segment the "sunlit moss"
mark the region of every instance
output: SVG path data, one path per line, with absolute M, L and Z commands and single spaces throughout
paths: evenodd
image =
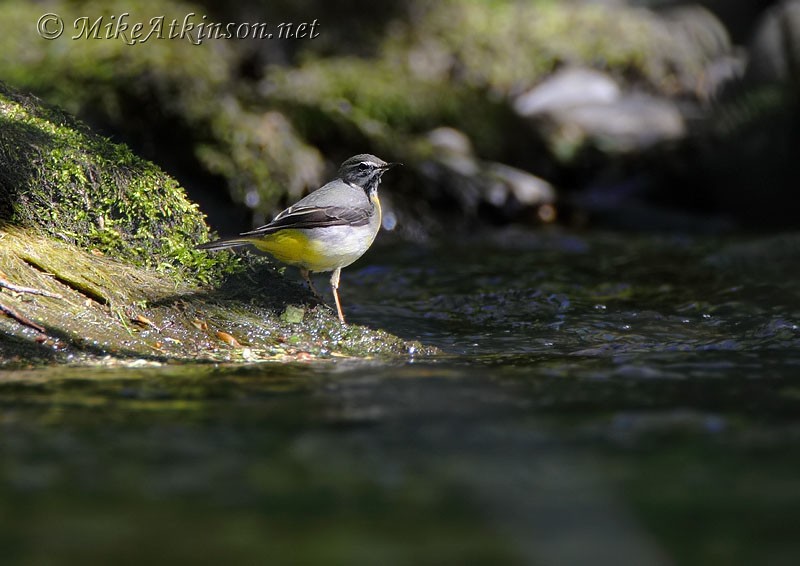
M 85 126 L 56 109 L 44 106 L 37 100 L 0 84 L 0 182 L 2 186 L 0 213 L 2 220 L 39 229 L 64 241 L 136 264 L 208 281 L 231 269 L 233 264 L 227 255 L 212 257 L 193 249 L 197 242 L 208 238 L 208 231 L 197 205 L 188 201 L 178 183 L 154 165 L 137 157 L 126 147 L 91 133 Z
M 143 147 L 161 150 L 168 145 L 173 159 L 196 174 L 207 174 L 211 181 L 227 187 L 234 200 L 242 204 L 253 191 L 259 196 L 250 206 L 266 216 L 287 194 L 298 195 L 321 181 L 322 160 L 317 151 L 305 144 L 287 123 L 263 107 L 243 104 L 233 82 L 240 56 L 229 40 L 210 40 L 197 44 L 196 28 L 185 38 L 168 39 L 171 20 L 177 20 L 176 33 L 181 32 L 183 20 L 190 14 L 196 27 L 208 10 L 192 3 L 176 1 L 135 0 L 116 2 L 49 2 L 46 10 L 60 15 L 66 27 L 62 36 L 49 42 L 36 34 L 35 24 L 43 12 L 41 4 L 13 3 L 3 6 L 4 33 L 0 37 L 0 77 L 10 85 L 30 91 L 80 117 L 110 128 Z M 151 18 L 163 16 L 163 29 L 145 41 L 129 45 L 124 39 L 131 41 L 130 28 L 121 37 L 105 39 L 70 38 L 80 32 L 72 26 L 76 19 L 88 16 L 91 23 L 102 17 L 105 26 L 125 12 L 128 24 L 145 23 L 143 36 L 152 30 Z M 164 164 L 156 155 L 150 155 L 151 160 Z M 108 31 L 102 26 L 98 29 L 101 37 Z

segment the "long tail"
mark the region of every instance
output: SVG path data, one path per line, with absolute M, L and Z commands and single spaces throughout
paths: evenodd
M 243 239 L 239 237 L 234 237 L 230 238 L 225 238 L 201 244 L 194 247 L 197 249 L 213 251 L 238 247 L 252 243 L 252 241 L 247 239 Z

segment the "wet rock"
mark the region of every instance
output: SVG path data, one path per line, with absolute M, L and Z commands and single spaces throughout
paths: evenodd
M 698 93 L 703 100 L 716 102 L 719 99 L 720 93 L 724 93 L 726 88 L 737 85 L 746 74 L 747 63 L 745 55 L 738 55 L 734 56 L 723 56 L 716 59 L 706 67 L 702 86 L 699 88 Z M 703 117 L 708 117 L 707 113 Z
M 555 118 L 562 128 L 569 128 L 570 124 L 582 131 L 585 138 L 596 143 L 605 150 L 614 153 L 623 153 L 646 149 L 660 142 L 676 140 L 685 134 L 685 125 L 680 112 L 675 104 L 668 100 L 642 94 L 626 95 L 611 104 L 590 104 L 556 113 Z
M 508 204 L 510 199 L 514 199 L 518 203 L 524 207 L 533 207 L 554 203 L 556 198 L 555 191 L 552 185 L 546 181 L 525 171 L 503 164 L 490 162 L 486 164 L 486 175 L 488 179 L 495 181 L 487 192 L 487 201 L 496 206 L 501 207 Z
M 468 136 L 462 132 L 453 128 L 447 127 L 440 127 L 431 131 L 426 135 L 427 139 L 434 149 L 444 156 L 461 157 L 471 160 L 474 152 L 472 143 Z M 463 172 L 466 174 L 474 173 L 475 169 L 474 165 L 465 167 L 469 168 Z
M 640 152 L 660 143 L 678 140 L 686 134 L 686 128 L 682 114 L 675 103 L 670 100 L 642 93 L 624 94 L 614 80 L 602 73 L 584 69 L 570 69 L 555 75 L 531 91 L 518 98 L 514 104 L 516 111 L 530 120 L 532 127 L 543 137 L 553 153 L 565 162 L 572 161 L 586 146 L 592 146 L 605 153 L 618 154 Z
M 725 86 L 743 77 L 746 61 L 746 57 L 743 51 L 734 47 L 727 29 L 714 13 L 702 6 L 691 4 L 676 6 L 660 12 L 668 33 L 676 39 L 678 47 L 691 53 L 697 64 L 692 74 L 684 75 L 682 79 L 689 89 L 701 100 L 712 100 Z
M 618 100 L 622 95 L 622 90 L 616 82 L 605 73 L 585 68 L 568 68 L 554 74 L 542 83 L 519 97 L 512 103 L 516 112 L 524 117 L 532 117 L 540 115 L 592 104 L 609 104 Z
M 429 158 L 418 166 L 422 174 L 458 203 L 464 213 L 476 215 L 480 206 L 489 206 L 497 213 L 510 218 L 527 208 L 534 208 L 555 202 L 556 192 L 550 183 L 528 172 L 504 164 L 478 159 L 475 155 L 469 138 L 463 133 L 451 128 L 442 127 L 429 132 L 426 137 L 433 149 Z
M 732 50 L 732 43 L 728 31 L 724 25 L 711 11 L 697 4 L 679 5 L 664 11 L 660 12 L 669 32 L 673 34 L 678 44 L 692 51 L 698 61 L 704 63 L 729 54 Z

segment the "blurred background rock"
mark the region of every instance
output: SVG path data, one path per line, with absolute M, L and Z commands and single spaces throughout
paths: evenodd
M 7 32 L 0 39 L 0 79 L 65 108 L 115 140 L 125 142 L 178 178 L 220 233 L 233 233 L 267 221 L 273 213 L 330 177 L 343 157 L 367 151 L 407 165 L 383 190 L 388 225 L 397 237 L 420 240 L 454 230 L 517 222 L 530 225 L 548 222 L 650 229 L 716 231 L 738 228 L 781 229 L 797 223 L 795 158 L 800 154 L 800 0 L 683 3 L 669 0 L 455 1 L 392 0 L 387 2 L 255 1 L 234 3 L 127 0 L 123 2 L 0 2 Z M 319 22 L 317 39 L 209 39 L 197 46 L 186 40 L 155 39 L 129 46 L 121 39 L 70 39 L 75 18 L 128 13 L 131 24 L 164 15 L 166 22 L 193 12 L 214 22 Z M 35 22 L 46 12 L 58 13 L 68 25 L 61 39 L 46 41 L 35 32 Z

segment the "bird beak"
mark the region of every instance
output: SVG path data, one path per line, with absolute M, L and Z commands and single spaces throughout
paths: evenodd
M 402 166 L 403 164 L 399 162 L 391 162 L 393 163 L 388 163 L 381 167 L 381 169 L 385 171 L 397 166 Z

